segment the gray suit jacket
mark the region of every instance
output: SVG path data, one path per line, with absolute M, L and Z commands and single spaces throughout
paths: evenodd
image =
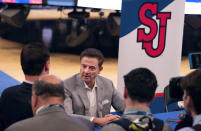
M 87 92 L 85 88 L 84 82 L 82 80 L 80 76 L 80 74 L 76 74 L 71 77 L 65 80 L 64 81 L 65 92 L 66 98 L 64 102 L 66 112 L 69 114 L 75 114 L 84 118 L 89 119 L 91 118 L 89 111 L 90 104 L 87 96 Z M 113 85 L 112 81 L 100 76 L 97 76 L 96 78 L 97 90 L 96 94 L 97 98 L 96 97 L 97 103 L 97 117 L 103 117 L 108 114 L 110 113 L 111 105 L 113 106 L 115 110 L 119 112 L 123 112 L 124 110 L 124 103 L 123 99 L 117 91 Z
M 31 118 L 20 121 L 12 125 L 5 130 L 6 131 L 68 131 L 66 130 L 73 131 L 79 131 L 84 130 L 82 131 L 87 131 L 91 130 L 87 126 L 83 124 L 79 121 L 67 115 L 64 110 L 58 107 L 52 107 L 41 111 L 35 116 Z

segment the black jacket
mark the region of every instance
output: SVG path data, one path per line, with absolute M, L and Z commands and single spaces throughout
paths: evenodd
M 29 118 L 33 116 L 31 105 L 32 86 L 31 84 L 24 82 L 21 84 L 16 86 L 10 87 L 4 90 L 1 96 L 0 101 L 0 131 L 2 131 L 12 124 L 18 121 L 23 120 L 27 118 Z

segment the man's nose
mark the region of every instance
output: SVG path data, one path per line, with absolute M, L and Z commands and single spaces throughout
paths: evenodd
M 88 73 L 89 72 L 89 68 L 87 66 L 84 70 L 85 73 Z

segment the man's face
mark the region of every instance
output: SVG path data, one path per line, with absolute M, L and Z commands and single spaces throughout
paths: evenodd
M 102 70 L 102 66 L 101 69 L 98 65 L 99 62 L 97 58 L 88 57 L 84 57 L 81 59 L 80 74 L 82 79 L 87 85 L 92 84 L 92 86 L 95 82 L 96 77 L 100 72 Z

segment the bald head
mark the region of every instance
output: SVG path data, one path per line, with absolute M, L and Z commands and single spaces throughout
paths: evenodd
M 45 74 L 47 75 L 44 75 L 40 77 L 39 78 L 40 81 L 43 81 L 50 84 L 60 84 L 62 81 L 60 78 L 54 75 L 49 74 Z
M 62 97 L 63 100 L 65 97 L 64 93 L 64 89 L 62 80 L 58 77 L 54 75 L 46 74 L 48 75 L 44 75 L 39 78 L 39 79 L 34 82 L 33 86 L 33 90 L 37 96 L 39 96 L 44 99 L 46 99 L 50 97 Z

